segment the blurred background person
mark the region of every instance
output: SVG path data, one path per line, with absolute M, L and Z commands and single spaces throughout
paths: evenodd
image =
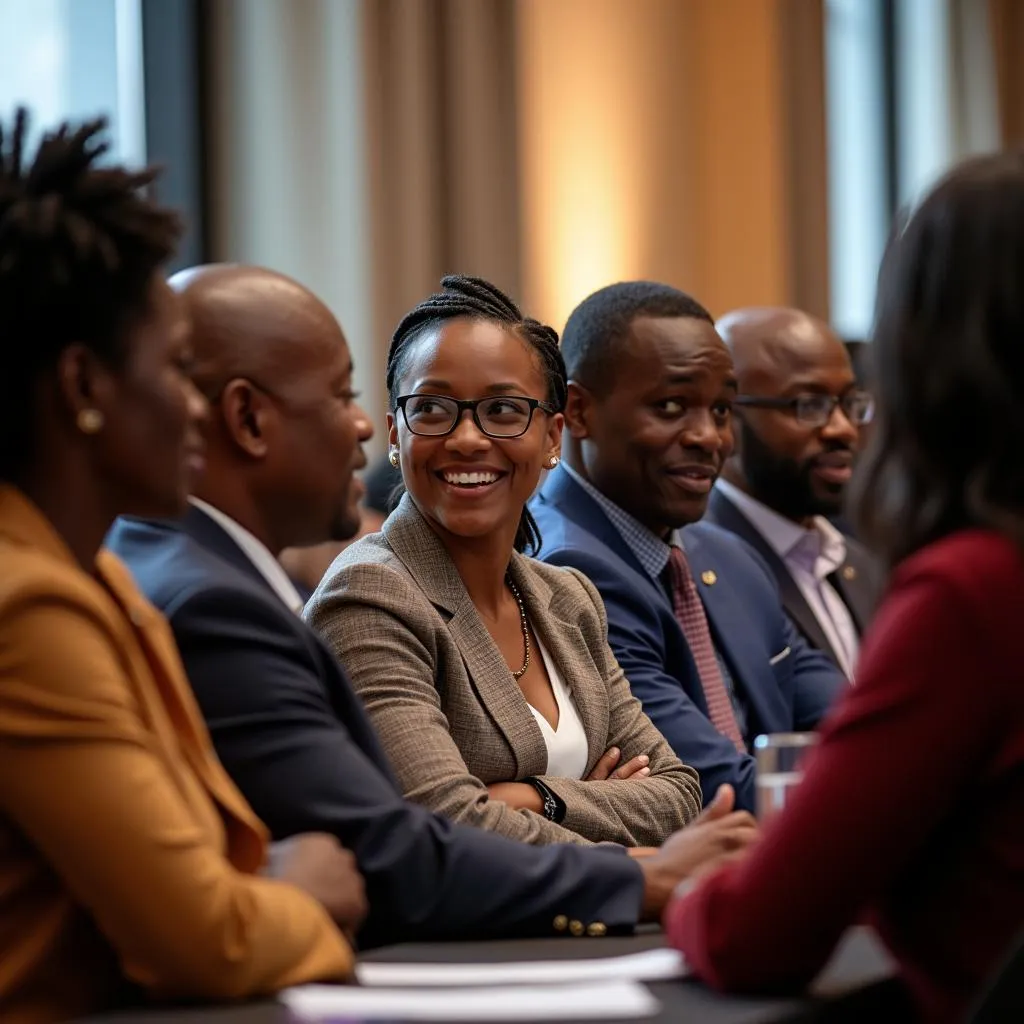
M 391 510 L 396 490 L 401 484 L 401 471 L 392 466 L 386 455 L 381 455 L 367 468 L 361 477 L 364 494 L 360 506 L 360 523 L 358 533 L 349 540 L 334 540 L 302 548 L 286 547 L 279 556 L 279 561 L 296 587 L 304 601 L 308 599 L 337 555 L 354 540 L 369 534 L 378 532 Z
M 894 569 L 889 588 L 863 646 L 857 682 L 826 724 L 819 747 L 809 755 L 804 779 L 748 858 L 707 878 L 670 908 L 664 919 L 668 935 L 700 977 L 721 988 L 741 991 L 795 989 L 816 975 L 846 928 L 866 915 L 892 952 L 921 1020 L 958 1022 L 1024 923 L 1024 498 L 1024 155 L 1008 154 L 971 160 L 942 180 L 893 239 L 880 272 L 875 337 L 879 422 L 855 484 L 854 505 L 864 536 Z
M 786 613 L 810 644 L 827 654 L 848 678 L 853 678 L 861 636 L 872 614 L 883 583 L 882 569 L 861 545 L 849 538 L 826 517 L 841 515 L 847 488 L 861 444 L 860 431 L 872 419 L 873 397 L 859 385 L 845 345 L 824 322 L 796 309 L 765 307 L 736 310 L 719 320 L 716 327 L 732 354 L 739 389 L 735 410 L 735 449 L 709 499 L 707 518 L 742 538 L 760 554 L 776 578 Z
M 261 876 L 267 833 L 215 759 L 166 623 L 138 591 L 124 565 L 99 546 L 117 514 L 175 515 L 184 508 L 191 482 L 203 467 L 202 425 L 208 406 L 191 383 L 190 324 L 161 272 L 182 230 L 178 216 L 144 197 L 155 175 L 103 164 L 102 120 L 47 135 L 31 158 L 24 110 L 0 129 L 0 607 L 0 1018 L 13 1022 L 67 1019 L 146 994 L 168 998 L 243 998 L 307 981 L 346 978 L 352 967 L 351 952 L 318 899 L 350 925 L 363 914 L 362 883 L 350 856 L 332 838 L 300 839 L 282 873 L 306 890 Z

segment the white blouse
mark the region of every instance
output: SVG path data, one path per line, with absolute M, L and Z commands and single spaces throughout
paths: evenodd
M 586 771 L 589 751 L 588 742 L 577 707 L 567 686 L 544 645 L 537 636 L 537 643 L 553 689 L 559 711 L 557 729 L 553 729 L 544 716 L 529 704 L 543 737 L 548 751 L 547 775 L 564 778 L 581 779 Z

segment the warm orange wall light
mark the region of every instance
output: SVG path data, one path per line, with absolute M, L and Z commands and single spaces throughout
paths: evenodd
M 569 311 L 593 289 L 622 278 L 647 277 L 665 281 L 692 293 L 718 315 L 737 305 L 787 303 L 795 299 L 792 216 L 794 201 L 813 209 L 807 197 L 794 199 L 787 135 L 783 27 L 795 12 L 790 0 L 516 0 L 517 92 L 523 302 L 530 311 L 561 328 Z M 799 0 L 809 11 L 819 0 Z
M 574 305 L 598 286 L 640 273 L 640 234 L 645 226 L 636 211 L 644 185 L 633 119 L 635 97 L 626 83 L 638 70 L 636 48 L 624 44 L 630 23 L 636 22 L 630 4 L 612 0 L 521 0 L 517 3 L 519 134 L 522 209 L 523 300 L 531 311 L 561 329 Z

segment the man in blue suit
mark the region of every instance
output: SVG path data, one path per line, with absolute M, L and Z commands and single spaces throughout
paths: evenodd
M 129 566 L 146 595 L 170 620 L 192 686 L 224 766 L 277 841 L 308 831 L 332 834 L 351 850 L 364 877 L 370 911 L 358 937 L 361 945 L 443 938 L 553 934 L 590 935 L 627 930 L 643 917 L 657 917 L 677 883 L 698 865 L 744 844 L 753 830 L 747 815 L 732 813 L 730 794 L 651 856 L 635 860 L 618 847 L 526 846 L 474 828 L 459 826 L 403 800 L 376 735 L 351 685 L 327 646 L 299 616 L 301 601 L 275 557 L 284 547 L 345 539 L 357 530 L 360 487 L 353 474 L 366 463 L 360 446 L 373 432 L 352 391 L 352 360 L 337 320 L 316 297 L 290 279 L 256 268 L 217 266 L 182 273 L 172 280 L 191 316 L 196 350 L 195 381 L 211 401 L 206 474 L 181 522 L 119 521 L 107 542 Z
M 724 782 L 735 786 L 738 806 L 754 809 L 754 760 L 748 750 L 757 734 L 814 729 L 846 682 L 828 658 L 808 646 L 785 616 L 774 577 L 754 550 L 722 529 L 701 523 L 713 484 L 733 446 L 731 417 L 736 388 L 731 359 L 707 311 L 690 297 L 668 286 L 650 282 L 626 282 L 604 288 L 589 297 L 570 315 L 561 344 L 570 379 L 561 465 L 551 473 L 530 506 L 543 538 L 539 557 L 552 564 L 577 567 L 595 582 L 608 610 L 610 642 L 635 694 L 680 758 L 698 770 L 706 799 Z

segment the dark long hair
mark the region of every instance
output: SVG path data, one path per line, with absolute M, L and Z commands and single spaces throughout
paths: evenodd
M 442 292 L 430 296 L 406 314 L 394 332 L 387 359 L 386 376 L 391 412 L 395 412 L 399 386 L 413 342 L 430 330 L 449 320 L 464 318 L 489 321 L 507 328 L 523 339 L 536 353 L 545 376 L 547 387 L 547 400 L 559 412 L 564 409 L 567 393 L 567 377 L 556 330 L 524 315 L 516 304 L 496 286 L 480 278 L 450 275 L 442 279 Z M 540 530 L 528 509 L 524 506 L 514 541 L 515 550 L 534 554 L 540 547 Z
M 880 270 L 872 356 L 873 385 L 879 400 L 879 420 L 853 488 L 853 507 L 863 538 L 892 565 L 954 530 L 974 526 L 996 529 L 1024 546 L 1024 153 L 1011 153 L 972 159 L 946 176 L 892 235 Z

